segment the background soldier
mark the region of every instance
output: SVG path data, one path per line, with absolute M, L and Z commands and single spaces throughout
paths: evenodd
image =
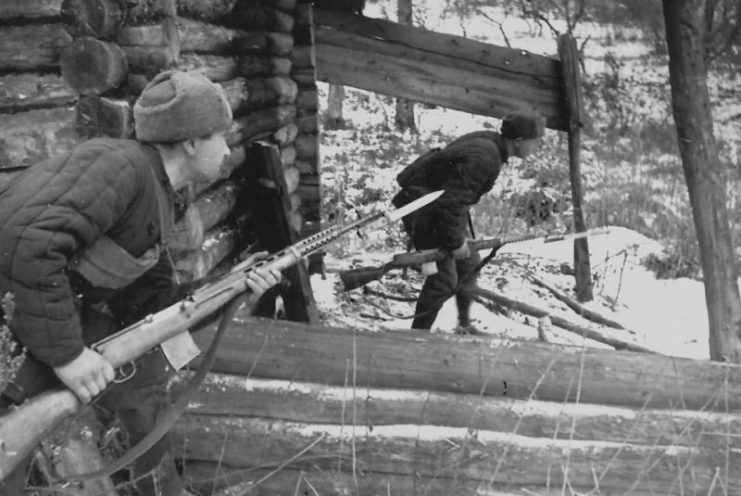
M 503 164 L 512 156 L 524 158 L 531 154 L 539 144 L 545 128 L 545 119 L 537 113 L 519 113 L 504 120 L 499 133 L 491 131 L 479 131 L 467 134 L 455 140 L 443 149 L 432 150 L 421 156 L 399 174 L 397 180 L 402 189 L 392 201 L 397 208 L 432 191 L 445 190 L 445 194 L 434 203 L 404 218 L 404 226 L 416 250 L 438 248 L 450 251 L 450 256 L 437 263 L 437 273 L 427 276 L 417 302 L 412 329 L 431 329 L 443 304 L 454 293 L 456 297 L 460 333 L 478 333 L 470 319 L 470 310 L 477 278 L 475 273 L 462 277 L 472 272 L 480 261 L 478 252 L 471 252 L 466 241 L 470 207 L 478 202 L 483 194 L 491 190 Z

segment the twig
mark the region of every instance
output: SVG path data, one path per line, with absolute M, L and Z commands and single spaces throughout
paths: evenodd
M 525 275 L 537 285 L 542 287 L 550 292 L 560 301 L 561 301 L 578 314 L 586 319 L 599 324 L 616 329 L 625 330 L 625 328 L 622 324 L 607 318 L 596 312 L 589 309 L 535 275 L 534 273 L 529 272 Z M 634 330 L 628 332 L 635 334 Z
M 415 297 L 410 297 L 394 295 L 376 290 L 371 289 L 365 286 L 363 292 L 366 294 L 380 297 L 396 301 L 405 302 L 410 302 L 414 303 L 418 299 Z

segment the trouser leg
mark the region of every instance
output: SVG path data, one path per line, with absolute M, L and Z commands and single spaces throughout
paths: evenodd
M 136 373 L 126 381 L 115 385 L 99 398 L 98 405 L 116 414 L 123 425 L 128 436 L 128 444 L 133 447 L 152 430 L 159 416 L 166 411 L 170 403 L 170 398 L 167 387 L 167 383 L 174 372 L 161 351 L 156 350 L 147 354 L 136 362 Z M 136 480 L 136 488 L 141 496 L 179 496 L 183 490 L 183 484 L 176 470 L 173 457 L 170 452 L 172 443 L 170 435 L 166 434 L 151 448 L 132 463 L 131 471 L 132 479 Z
M 470 313 L 470 308 L 475 296 L 475 291 L 477 287 L 477 283 L 478 273 L 473 272 L 481 260 L 478 252 L 474 252 L 470 257 L 464 259 L 456 260 L 456 270 L 458 275 L 459 287 L 456 292 L 456 303 L 458 311 L 458 321 L 461 326 L 467 326 L 471 324 Z
M 447 257 L 437 263 L 438 273 L 427 277 L 419 296 L 415 311 L 415 317 L 412 323 L 412 329 L 430 329 L 434 323 L 439 312 L 445 301 L 452 296 L 458 281 L 458 276 L 455 261 L 452 257 Z

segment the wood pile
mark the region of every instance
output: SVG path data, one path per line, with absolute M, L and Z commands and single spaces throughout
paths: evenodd
M 378 333 L 251 318 L 240 314 L 224 338 L 214 369 L 176 428 L 187 477 L 197 490 L 210 490 L 231 486 L 244 490 L 257 488 L 258 494 L 498 494 L 633 494 L 734 494 L 741 490 L 741 380 L 741 366 L 629 352 L 404 331 Z M 194 336 L 202 347 L 209 343 L 214 330 L 208 328 Z

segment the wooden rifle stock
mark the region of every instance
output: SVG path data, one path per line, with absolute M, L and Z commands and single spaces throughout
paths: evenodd
M 362 227 L 378 227 L 393 222 L 433 201 L 444 192 L 440 191 L 425 196 L 399 209 L 388 212 L 376 212 L 344 226 L 333 226 L 306 238 L 252 265 L 240 264 L 222 278 L 197 290 L 190 296 L 96 343 L 92 348 L 106 358 L 116 369 L 134 360 L 155 347 L 178 337 L 219 310 L 239 295 L 248 291 L 247 276 L 254 269 L 283 270 L 348 233 Z M 75 394 L 65 388 L 42 393 L 30 399 L 0 418 L 0 481 L 8 476 L 31 452 L 36 445 L 64 419 L 76 413 L 81 405 Z
M 441 249 L 428 249 L 396 254 L 390 261 L 380 266 L 362 267 L 339 272 L 344 292 L 356 289 L 376 280 L 380 280 L 390 270 L 408 267 L 415 267 L 430 262 L 436 262 L 452 255 L 449 251 Z M 609 233 L 609 228 L 599 228 L 583 232 L 549 235 L 534 235 L 530 234 L 508 238 L 491 238 L 469 241 L 468 244 L 471 251 L 496 250 L 505 245 L 522 242 L 541 240 L 545 243 L 582 238 L 595 235 Z

